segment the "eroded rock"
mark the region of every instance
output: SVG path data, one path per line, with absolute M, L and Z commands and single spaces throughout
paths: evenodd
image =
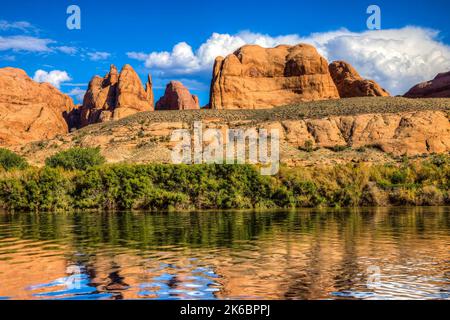
M 314 47 L 306 44 L 300 44 L 295 46 L 282 45 L 275 48 L 266 49 L 256 45 L 246 45 L 225 58 L 219 56 L 215 62 L 211 87 L 210 108 L 215 109 L 261 109 L 293 104 L 304 101 L 309 101 L 331 99 L 338 99 L 339 95 L 336 87 L 329 73 L 327 61 L 317 51 Z
M 433 80 L 419 84 L 410 89 L 404 96 L 408 98 L 443 98 L 450 97 L 450 70 L 449 72 L 438 74 Z
M 90 81 L 81 109 L 81 126 L 85 126 L 90 124 L 120 119 L 139 112 L 150 111 L 154 110 L 154 102 L 151 77 L 149 76 L 146 88 L 145 90 L 139 77 L 130 65 L 125 65 L 119 74 L 117 68 L 112 64 L 109 73 L 103 78 L 96 76 Z
M 200 109 L 199 100 L 197 96 L 191 94 L 187 88 L 179 81 L 172 81 L 167 85 L 164 96 L 156 103 L 155 110 L 196 110 Z
M 383 97 L 390 96 L 390 94 L 373 80 L 363 79 L 355 69 L 350 64 L 343 61 L 334 61 L 329 66 L 329 70 L 341 98 L 362 97 L 382 96 Z
M 72 99 L 68 96 L 61 93 L 58 89 L 47 83 L 38 83 L 34 81 L 21 69 L 9 68 L 0 69 L 0 146 L 8 146 L 21 145 L 29 142 L 47 139 L 51 139 L 58 135 L 67 134 L 69 129 L 67 124 L 68 116 L 74 107 Z

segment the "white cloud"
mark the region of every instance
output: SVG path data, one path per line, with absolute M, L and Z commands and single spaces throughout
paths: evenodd
M 406 28 L 375 31 L 369 31 L 357 33 L 342 29 L 330 32 L 312 34 L 306 37 L 294 34 L 290 35 L 272 36 L 245 31 L 234 35 L 215 33 L 195 51 L 185 42 L 178 43 L 170 52 L 153 52 L 148 54 L 140 52 L 127 52 L 129 58 L 143 61 L 146 68 L 150 69 L 160 75 L 187 75 L 211 72 L 214 60 L 218 56 L 226 56 L 245 44 L 256 44 L 266 47 L 273 47 L 280 44 L 286 44 L 309 43 L 315 45 L 318 49 L 330 62 L 334 60 L 344 60 L 350 63 L 360 72 L 362 76 L 376 80 L 393 94 L 402 94 L 415 84 L 433 78 L 437 73 L 450 70 L 450 47 L 438 41 L 439 34 L 437 31 L 418 27 L 404 27 Z
M 91 52 L 86 55 L 88 55 L 90 60 L 95 61 L 105 60 L 109 58 L 111 55 L 110 53 L 106 52 L 102 52 L 96 51 L 98 52 Z
M 78 102 L 82 102 L 84 98 L 84 96 L 86 92 L 86 90 L 84 90 L 78 87 L 74 88 L 67 94 L 74 97 Z
M 19 30 L 23 32 L 34 31 L 38 30 L 32 25 L 32 24 L 26 21 L 23 21 L 9 22 L 5 20 L 0 20 L 0 31 Z
M 26 36 L 0 36 L 0 51 L 5 51 L 9 50 L 20 51 L 43 52 L 50 52 L 53 50 L 47 46 L 55 41 L 48 39 L 43 39 L 34 37 Z
M 53 48 L 61 52 L 66 54 L 73 55 L 77 53 L 78 51 L 79 50 L 75 47 L 67 46 L 61 46 Z
M 44 82 L 52 84 L 54 86 L 59 89 L 61 85 L 61 83 L 72 80 L 71 78 L 66 71 L 54 70 L 49 72 L 42 70 L 37 70 L 34 75 L 33 80 L 37 82 Z
M 438 41 L 439 33 L 434 30 L 416 27 L 404 27 L 406 28 L 355 33 L 345 30 L 340 30 L 335 32 L 319 34 L 314 34 L 303 40 L 316 46 L 320 52 L 330 60 L 344 60 L 352 64 L 363 76 L 377 81 L 394 95 L 403 94 L 415 84 L 432 79 L 439 73 L 450 70 L 450 47 Z

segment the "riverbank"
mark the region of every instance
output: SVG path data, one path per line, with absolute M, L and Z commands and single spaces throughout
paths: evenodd
M 226 209 L 267 209 L 313 207 L 404 206 L 434 206 L 450 204 L 450 156 L 432 156 L 424 159 L 409 160 L 405 158 L 404 162 L 385 164 L 351 164 L 328 166 L 287 168 L 283 166 L 277 176 L 261 176 L 257 167 L 246 165 L 105 165 L 92 168 L 85 171 L 68 171 L 57 168 L 31 168 L 0 173 L 0 206 L 7 210 L 24 211 L 103 210 L 142 210 L 161 211 Z

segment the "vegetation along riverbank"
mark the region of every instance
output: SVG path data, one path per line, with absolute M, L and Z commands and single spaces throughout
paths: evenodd
M 133 164 L 107 165 L 97 149 L 72 149 L 47 159 L 46 166 L 39 168 L 28 166 L 23 158 L 9 151 L 0 151 L 0 207 L 7 210 L 24 211 L 95 210 L 162 210 L 233 209 L 260 209 L 318 207 L 395 206 L 422 205 L 450 205 L 450 156 L 444 155 L 413 159 L 406 158 L 395 163 L 374 164 L 354 163 L 313 167 L 282 168 L 275 177 L 261 176 L 257 167 L 249 165 L 177 165 L 159 164 L 139 165 Z

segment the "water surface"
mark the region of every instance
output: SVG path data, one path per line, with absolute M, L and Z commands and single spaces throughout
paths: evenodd
M 393 209 L 325 210 L 306 210 L 285 212 L 167 213 L 102 213 L 14 214 L 0 213 L 0 299 L 450 299 L 450 208 Z

